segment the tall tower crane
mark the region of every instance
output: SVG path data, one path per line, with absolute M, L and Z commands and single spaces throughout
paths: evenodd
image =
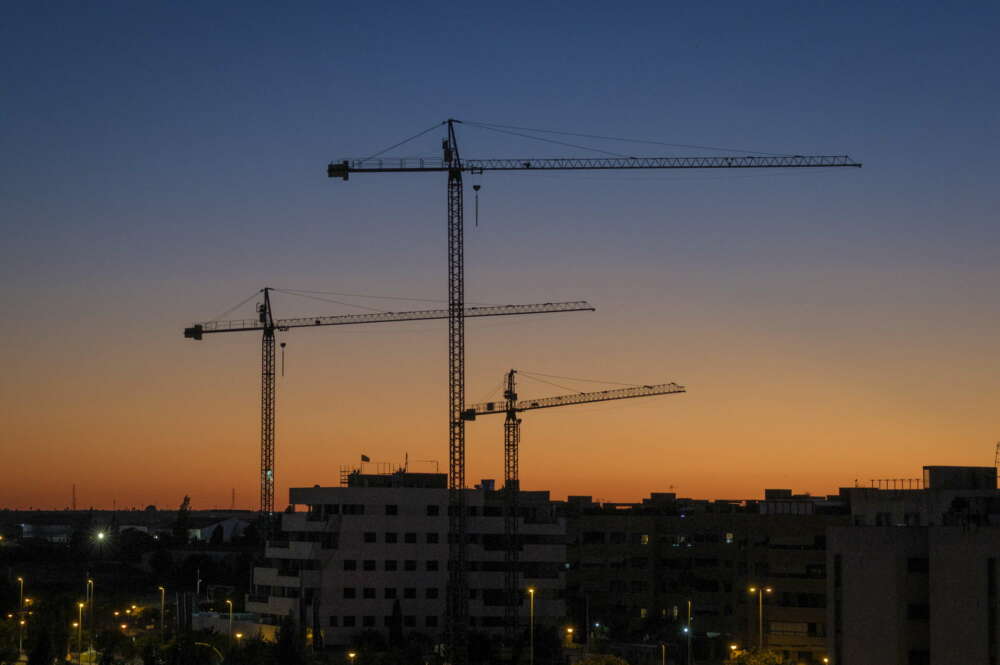
M 447 136 L 442 143 L 443 155 L 441 160 L 417 158 L 389 159 L 348 159 L 328 164 L 327 177 L 348 180 L 351 173 L 447 173 L 448 294 L 449 298 L 448 337 L 449 359 L 448 369 L 449 389 L 449 566 L 448 625 L 449 659 L 452 665 L 466 665 L 467 657 L 468 593 L 467 588 L 465 482 L 464 392 L 465 388 L 464 307 L 464 240 L 463 173 L 481 174 L 487 171 L 611 170 L 624 169 L 723 169 L 857 167 L 862 165 L 846 156 L 785 156 L 641 157 L 598 158 L 461 159 L 455 129 L 460 120 L 448 119 L 440 124 L 447 126 Z
M 271 287 L 262 289 L 263 297 L 258 307 L 258 318 L 199 323 L 184 329 L 184 338 L 201 340 L 205 334 L 257 331 L 262 332 L 261 359 L 261 436 L 260 459 L 260 515 L 269 530 L 274 512 L 275 449 L 275 333 L 295 328 L 442 319 L 449 318 L 449 310 L 439 309 L 397 312 L 384 312 L 356 315 L 320 316 L 300 318 L 274 319 L 270 299 Z M 590 304 L 584 301 L 520 305 L 468 307 L 461 311 L 462 317 L 505 316 L 595 310 Z
M 510 369 L 505 378 L 504 403 L 484 402 L 467 407 L 462 416 L 465 421 L 475 420 L 477 416 L 502 413 L 506 415 L 504 424 L 505 578 L 505 637 L 508 645 L 513 645 L 517 634 L 517 610 L 520 598 L 518 582 L 520 545 L 518 535 L 519 449 L 521 420 L 518 413 L 528 410 L 625 399 L 682 393 L 686 392 L 685 387 L 672 383 L 637 386 L 603 391 L 585 392 L 522 401 L 518 401 L 515 383 L 516 370 Z

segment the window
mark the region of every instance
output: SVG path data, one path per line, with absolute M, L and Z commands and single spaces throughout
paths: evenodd
M 929 620 L 929 605 L 925 603 L 909 603 L 907 611 L 907 617 L 909 620 L 920 621 L 925 621 Z
M 376 536 L 376 532 L 364 532 L 363 537 L 363 541 L 366 543 L 373 543 L 377 542 Z
M 416 588 L 404 588 L 404 599 L 416 599 Z
M 385 515 L 389 516 L 393 516 L 398 515 L 398 505 L 393 504 L 389 504 L 385 506 Z
M 925 557 L 911 557 L 907 559 L 907 569 L 909 573 L 927 573 L 929 570 L 929 559 Z
M 357 569 L 357 564 L 356 560 L 343 560 L 343 569 L 346 571 L 352 571 Z
M 727 544 L 732 544 L 734 541 L 734 533 L 730 532 L 726 532 L 725 534 L 724 541 Z
M 385 538 L 384 542 L 392 544 L 397 543 L 398 534 L 394 532 L 385 532 Z
M 343 597 L 346 599 L 352 599 L 356 598 L 356 589 L 351 587 L 345 587 L 343 590 Z
M 330 616 L 329 619 L 329 626 L 332 627 L 338 627 L 339 623 L 338 618 L 337 616 Z
M 623 532 L 611 532 L 609 540 L 610 544 L 624 544 L 626 541 L 626 534 Z
M 405 627 L 416 627 L 416 617 L 412 615 L 405 615 L 403 619 L 403 623 Z
M 393 572 L 397 570 L 398 562 L 397 560 L 385 560 L 384 565 L 384 570 L 388 572 Z
M 426 616 L 425 619 L 425 627 L 430 628 L 436 628 L 438 625 L 438 616 Z
M 416 560 L 404 560 L 404 571 L 416 571 Z
M 368 571 L 376 571 L 376 560 L 363 560 L 363 570 Z
M 648 617 L 648 609 L 646 608 L 639 608 L 639 617 L 643 619 L 644 619 Z
M 375 616 L 363 616 L 363 620 L 362 623 L 363 627 L 375 627 Z
M 388 587 L 384 589 L 384 599 L 397 599 L 397 588 L 390 588 Z
M 643 545 L 649 545 L 650 539 L 649 535 L 647 534 L 641 534 L 640 537 L 640 544 Z
M 426 533 L 426 544 L 437 544 L 439 541 L 439 533 Z
M 439 562 L 435 560 L 426 561 L 426 570 L 429 572 L 434 572 L 439 570 Z
M 425 595 L 426 599 L 437 599 L 439 596 L 439 588 L 427 588 L 425 591 Z
M 409 544 L 413 544 L 417 543 L 417 534 L 414 532 L 409 532 L 404 534 L 404 542 Z
M 343 626 L 348 628 L 355 627 L 356 623 L 356 616 L 344 616 L 342 622 Z
M 368 599 L 374 599 L 376 596 L 375 588 L 365 587 L 363 590 L 363 598 Z
M 427 516 L 438 516 L 440 513 L 440 506 L 436 505 L 427 505 L 426 512 Z
M 365 511 L 364 510 L 364 504 L 344 504 L 341 511 L 343 515 L 363 515 Z

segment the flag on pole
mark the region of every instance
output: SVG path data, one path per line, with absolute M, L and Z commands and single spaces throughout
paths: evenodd
M 361 462 L 369 462 L 371 461 L 369 457 L 366 455 L 362 454 L 361 457 Z

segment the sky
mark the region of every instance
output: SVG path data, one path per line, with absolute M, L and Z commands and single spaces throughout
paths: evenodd
M 463 158 L 597 156 L 591 149 L 634 155 L 850 154 L 863 169 L 483 174 L 466 181 L 480 186 L 478 227 L 467 191 L 466 286 L 468 302 L 505 304 L 587 299 L 597 311 L 467 322 L 467 402 L 493 397 L 508 368 L 547 376 L 548 383 L 520 378 L 523 399 L 628 384 L 678 382 L 688 393 L 524 413 L 520 460 L 522 488 L 626 502 L 663 490 L 698 498 L 756 499 L 767 486 L 824 494 L 869 478 L 916 478 L 924 464 L 991 466 L 1000 431 L 998 190 L 992 161 L 999 149 L 1000 5 L 983 2 L 745 2 L 275 3 L 117 2 L 4 2 L 0 14 L 4 99 L 0 109 L 0 219 L 4 240 L 1 304 L 7 314 L 3 362 L 0 507 L 69 507 L 74 483 L 79 507 L 177 506 L 186 493 L 197 508 L 258 506 L 260 337 L 250 332 L 184 340 L 183 327 L 215 317 L 265 286 L 322 292 L 321 300 L 275 294 L 277 317 L 439 307 L 446 298 L 445 176 L 438 174 L 356 174 L 346 182 L 325 177 L 328 161 L 369 156 L 447 119 L 637 140 L 632 142 L 527 132 L 565 145 L 458 125 Z M 443 321 L 290 331 L 278 385 L 276 505 L 285 505 L 289 486 L 338 485 L 341 467 L 369 458 L 425 471 L 447 466 L 447 345 Z M 467 479 L 502 478 L 502 418 L 482 418 L 467 427 Z M 439 157 L 439 127 L 385 155 Z M 254 316 L 254 298 L 231 315 Z

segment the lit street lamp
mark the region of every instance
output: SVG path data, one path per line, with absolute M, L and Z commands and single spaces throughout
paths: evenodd
M 528 587 L 527 592 L 528 590 L 530 601 L 530 605 L 529 652 L 529 665 L 534 665 L 534 615 L 535 587 Z
M 78 632 L 78 654 L 82 654 L 82 632 L 83 620 L 82 613 L 83 615 L 84 602 L 78 602 L 78 620 L 77 624 Z
M 158 588 L 160 592 L 161 597 L 160 616 L 160 624 L 161 642 L 164 638 L 164 623 L 165 601 L 165 587 L 159 586 Z
M 770 594 L 774 590 L 770 587 L 761 587 L 753 586 L 748 589 L 751 594 L 756 593 L 758 598 L 758 649 L 764 649 L 763 630 L 763 596 L 765 593 Z
M 94 580 L 89 577 L 86 581 L 86 600 L 89 616 L 89 622 L 90 638 L 89 651 L 93 651 L 93 637 L 95 632 L 95 604 L 94 597 L 95 587 Z
M 353 651 L 351 651 L 347 653 L 350 665 L 354 665 L 353 664 L 357 655 L 357 653 Z
M 232 641 L 233 631 L 233 626 L 232 628 L 233 620 L 233 605 L 232 601 L 227 599 L 225 602 L 228 606 L 229 612 L 229 636 L 230 642 Z

